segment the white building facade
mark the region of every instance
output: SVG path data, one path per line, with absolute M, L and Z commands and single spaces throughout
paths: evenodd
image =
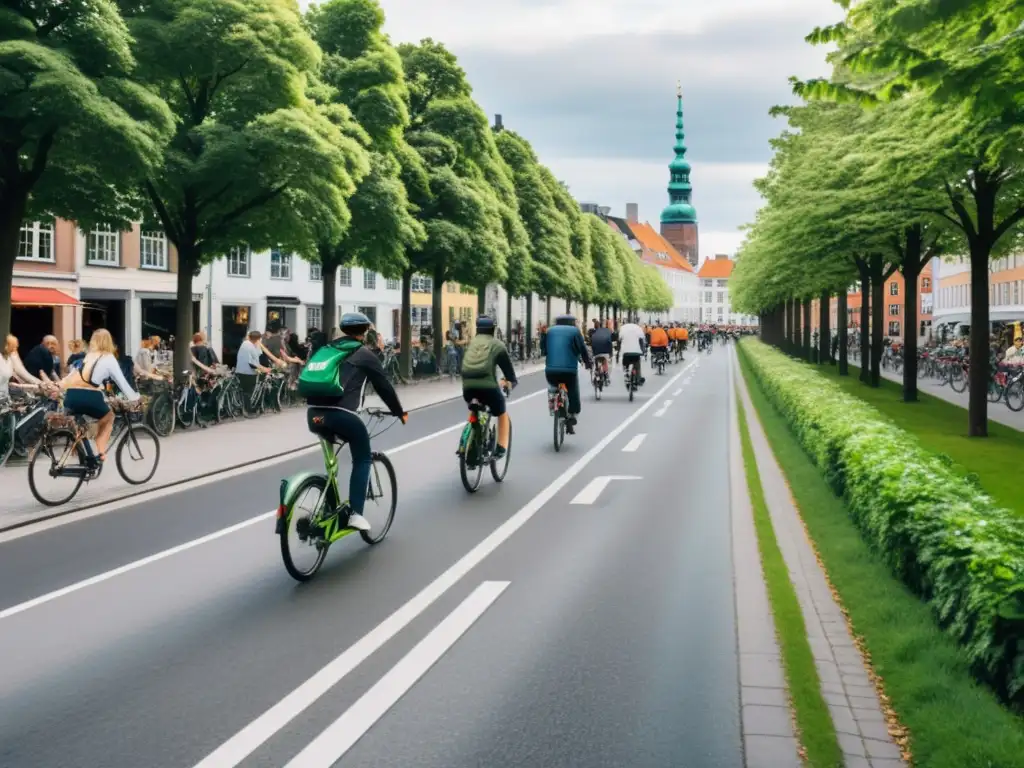
M 759 325 L 758 316 L 746 315 L 733 311 L 729 294 L 729 282 L 735 263 L 725 255 L 717 255 L 704 261 L 697 273 L 699 281 L 700 313 L 700 322 L 706 324 L 744 326 L 750 327 Z

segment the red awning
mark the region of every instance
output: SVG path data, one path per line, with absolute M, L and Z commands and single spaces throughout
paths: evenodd
M 45 307 L 68 306 L 80 306 L 80 302 L 75 298 L 55 289 L 49 288 L 26 287 L 14 286 L 12 290 L 12 307 Z

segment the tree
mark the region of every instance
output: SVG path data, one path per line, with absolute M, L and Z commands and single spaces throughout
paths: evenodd
M 188 369 L 188 341 L 192 331 L 192 279 L 204 263 L 242 244 L 258 249 L 276 246 L 313 258 L 317 241 L 343 232 L 351 217 L 346 202 L 369 169 L 369 157 L 353 134 L 358 131 L 347 108 L 338 104 L 319 109 L 303 92 L 319 63 L 320 51 L 303 27 L 295 4 L 289 0 L 169 0 L 155 4 L 124 1 L 141 80 L 170 105 L 178 128 L 160 166 L 148 174 L 143 186 L 152 214 L 178 251 L 178 263 L 175 371 Z
M 573 207 L 579 210 L 564 184 L 558 181 L 548 168 L 541 165 L 539 171 L 543 182 L 548 190 L 559 217 L 558 228 L 567 233 L 566 248 L 557 252 L 547 252 L 540 256 L 547 266 L 541 273 L 541 279 L 536 288 L 536 292 L 546 299 L 546 324 L 551 324 L 551 297 L 570 297 L 580 292 L 579 257 L 583 242 L 579 234 L 579 223 Z
M 324 330 L 336 326 L 338 268 L 355 263 L 394 280 L 400 278 L 408 265 L 406 250 L 421 247 L 426 239 L 425 229 L 415 217 L 402 177 L 401 158 L 407 158 L 412 150 L 405 143 L 404 131 L 409 125 L 408 99 L 401 59 L 381 30 L 385 17 L 376 0 L 331 0 L 321 6 L 310 6 L 305 21 L 324 54 L 319 75 L 325 86 L 320 93 L 322 101 L 347 106 L 365 133 L 363 144 L 370 153 L 369 173 L 360 181 L 348 205 L 353 216 L 339 238 L 334 226 L 327 227 L 317 239 L 316 255 L 322 266 Z
M 137 215 L 140 201 L 133 193 L 139 181 L 160 158 L 173 130 L 171 114 L 161 99 L 137 85 L 128 29 L 111 0 L 89 2 L 42 3 L 32 2 L 7 3 L 0 11 L 0 339 L 9 334 L 13 273 L 23 221 L 58 217 L 75 220 L 87 226 L 97 223 L 125 224 Z
M 616 256 L 616 240 L 622 240 L 607 224 L 594 214 L 586 214 L 585 218 L 590 230 L 591 249 L 593 265 L 593 273 L 601 279 L 596 281 L 596 290 L 594 300 L 602 307 L 609 307 L 619 305 L 623 302 L 624 283 L 625 279 L 623 266 Z

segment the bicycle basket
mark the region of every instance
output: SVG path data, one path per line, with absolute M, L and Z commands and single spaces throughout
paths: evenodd
M 60 429 L 75 429 L 76 422 L 74 417 L 64 413 L 54 412 L 46 414 L 45 421 L 48 428 L 53 430 Z

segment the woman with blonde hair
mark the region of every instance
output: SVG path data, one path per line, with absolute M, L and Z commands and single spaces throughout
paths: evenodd
M 38 387 L 45 387 L 45 383 L 30 374 L 25 368 L 18 354 L 19 343 L 17 337 L 11 334 L 7 334 L 2 350 L 0 348 L 0 402 L 9 399 L 11 386 L 26 389 L 34 389 Z
M 115 355 L 116 348 L 111 334 L 105 329 L 96 329 L 90 338 L 89 347 L 81 369 L 73 371 L 61 381 L 61 387 L 66 391 L 64 403 L 66 413 L 83 415 L 97 420 L 97 459 L 104 462 L 113 427 L 114 415 L 106 401 L 103 388 L 108 381 L 113 381 L 130 402 L 137 402 L 141 397 L 127 382 Z

